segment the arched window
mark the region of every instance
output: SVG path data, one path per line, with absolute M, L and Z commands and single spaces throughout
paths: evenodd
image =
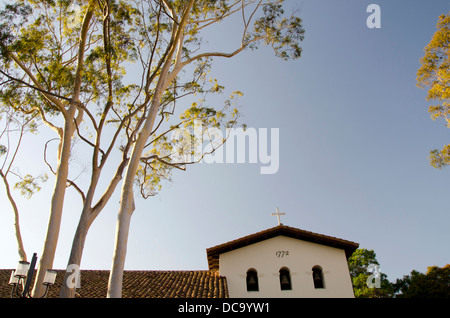
M 257 272 L 255 269 L 252 268 L 247 271 L 246 282 L 247 287 L 247 291 L 259 291 L 258 279 Z
M 312 268 L 313 275 L 312 273 L 313 278 L 314 286 L 317 290 L 318 289 L 324 288 L 324 284 L 323 273 L 322 268 L 319 266 L 317 265 Z
M 281 290 L 291 290 L 292 288 L 290 273 L 289 269 L 286 267 L 284 267 L 280 269 L 279 274 L 280 280 L 280 284 Z

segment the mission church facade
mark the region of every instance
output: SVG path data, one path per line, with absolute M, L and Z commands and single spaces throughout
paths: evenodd
M 233 298 L 255 298 L 262 297 L 267 298 L 288 297 L 303 298 L 325 298 L 329 297 L 340 298 L 354 298 L 353 288 L 348 266 L 347 260 L 358 247 L 357 243 L 306 231 L 280 224 L 278 226 L 223 244 L 207 249 L 209 269 L 226 278 L 229 296 Z
M 283 225 L 278 217 L 283 213 L 276 212 L 279 222 L 277 226 L 219 245 L 206 249 L 209 270 L 189 271 L 125 271 L 123 278 L 123 298 L 292 298 L 350 298 L 354 297 L 353 288 L 347 261 L 359 245 L 356 243 Z M 77 290 L 77 297 L 88 298 L 102 298 L 106 296 L 109 271 L 81 270 L 81 288 Z M 11 270 L 0 270 L 0 297 L 11 297 L 8 282 Z M 58 297 L 65 271 L 58 271 L 57 281 L 50 291 L 48 297 Z

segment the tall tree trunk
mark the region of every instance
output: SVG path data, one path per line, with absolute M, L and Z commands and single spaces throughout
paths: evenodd
M 7 195 L 8 199 L 10 202 L 13 209 L 14 215 L 14 223 L 16 240 L 18 248 L 19 257 L 20 261 L 25 261 L 27 260 L 27 256 L 24 247 L 20 230 L 19 217 L 19 212 L 17 206 L 13 197 L 12 196 L 10 189 L 9 184 L 5 176 L 2 171 L 0 171 L 0 175 L 5 185 Z
M 120 181 L 124 170 L 129 160 L 124 155 L 123 159 L 110 183 L 101 197 L 95 206 L 91 208 L 94 194 L 96 188 L 101 174 L 101 169 L 94 169 L 89 190 L 85 200 L 84 205 L 80 219 L 74 238 L 72 245 L 71 253 L 68 261 L 68 265 L 60 292 L 60 298 L 74 298 L 76 289 L 73 284 L 68 283 L 68 279 L 71 279 L 73 274 L 69 268 L 75 265 L 80 269 L 83 250 L 89 229 L 91 225 L 103 209 L 111 197 Z
M 68 264 L 68 270 L 71 265 L 75 265 L 79 267 L 81 263 L 82 255 L 88 231 L 93 221 L 93 217 L 90 217 L 92 210 L 82 213 L 74 238 L 69 259 Z M 74 273 L 67 270 L 64 277 L 63 282 L 60 293 L 60 298 L 74 298 L 76 289 L 75 285 L 68 281 Z
M 75 295 L 75 286 L 68 281 L 72 273 L 68 271 L 71 266 L 75 265 L 79 267 L 81 263 L 81 257 L 88 231 L 95 217 L 93 215 L 93 210 L 91 207 L 96 187 L 98 183 L 101 169 L 100 171 L 94 162 L 90 186 L 83 204 L 83 208 L 73 241 L 67 269 L 60 292 L 60 298 L 73 298 Z
M 93 15 L 95 6 L 94 2 L 91 2 L 84 17 L 80 34 L 78 49 L 78 63 L 74 81 L 73 92 L 71 101 L 68 107 L 67 112 L 64 116 L 65 121 L 63 134 L 61 142 L 62 143 L 58 161 L 56 176 L 55 187 L 52 198 L 49 222 L 45 241 L 43 251 L 41 256 L 33 290 L 32 297 L 41 297 L 44 291 L 43 281 L 46 271 L 52 267 L 59 235 L 62 214 L 69 167 L 69 162 L 72 138 L 75 131 L 75 121 L 81 122 L 83 112 L 80 108 L 76 119 L 75 114 L 78 108 L 84 65 L 84 57 L 89 25 Z
M 155 96 L 143 128 L 137 139 L 133 149 L 127 169 L 127 172 L 122 187 L 121 198 L 118 216 L 116 232 L 116 238 L 114 251 L 113 262 L 110 274 L 107 297 L 110 298 L 121 298 L 122 294 L 122 278 L 124 269 L 127 247 L 128 236 L 132 213 L 133 213 L 135 208 L 134 203 L 134 197 L 133 188 L 135 177 L 144 147 L 152 129 L 160 103 L 161 91 L 156 90 Z
M 32 296 L 35 297 L 39 297 L 43 295 L 44 291 L 44 287 L 42 283 L 47 270 L 52 268 L 59 235 L 62 214 L 69 167 L 69 159 L 70 155 L 72 138 L 74 133 L 74 123 L 70 120 L 66 120 L 62 141 L 61 150 L 59 156 L 54 190 L 51 202 L 50 216 L 43 251 L 40 258 Z M 72 117 L 72 119 L 76 108 L 73 105 L 69 112 Z
M 117 223 L 115 247 L 112 266 L 109 280 L 107 298 L 118 298 L 122 297 L 122 281 L 126 255 L 129 229 L 134 208 L 134 201 L 133 186 L 135 177 L 141 158 L 144 147 L 152 131 L 154 124 L 161 102 L 161 98 L 163 93 L 169 84 L 169 75 L 173 57 L 177 49 L 181 49 L 184 33 L 185 26 L 195 0 L 190 0 L 183 13 L 181 20 L 174 29 L 175 33 L 175 37 L 160 73 L 148 114 L 141 132 L 139 133 L 130 158 L 125 179 L 122 188 L 120 204 Z
M 124 186 L 124 192 L 130 191 L 132 194 L 123 194 L 122 197 L 124 198 L 121 202 L 121 208 L 118 216 L 115 249 L 112 266 L 109 279 L 107 295 L 108 298 L 122 298 L 122 280 L 126 256 L 128 237 L 132 214 L 134 210 L 134 206 L 132 190 L 132 185 L 127 190 Z

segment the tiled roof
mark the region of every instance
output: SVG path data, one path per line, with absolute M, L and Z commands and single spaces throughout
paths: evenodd
M 123 285 L 122 298 L 228 298 L 228 293 L 226 279 L 222 277 L 216 272 L 198 270 L 200 271 L 125 271 L 123 278 Z M 81 270 L 81 288 L 77 290 L 77 297 L 84 298 L 106 298 L 109 275 L 109 271 L 105 270 Z M 11 296 L 11 286 L 8 284 L 10 276 L 12 270 L 0 270 L 0 298 L 7 298 Z M 61 270 L 58 273 L 55 285 L 51 286 L 48 296 L 50 298 L 55 298 L 59 297 L 59 293 L 65 272 Z
M 359 247 L 360 244 L 338 238 L 315 233 L 287 226 L 280 224 L 280 225 L 249 235 L 207 249 L 208 264 L 210 271 L 218 271 L 219 267 L 219 255 L 223 253 L 265 240 L 274 237 L 281 235 L 306 241 L 325 245 L 338 248 L 345 250 L 346 256 L 347 258 L 351 256 L 355 250 Z

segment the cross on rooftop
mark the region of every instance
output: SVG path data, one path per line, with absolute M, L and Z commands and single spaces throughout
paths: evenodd
M 279 212 L 279 208 L 277 206 L 276 211 L 277 211 L 276 213 L 272 213 L 273 217 L 274 216 L 276 215 L 278 220 L 278 225 L 282 225 L 280 217 L 280 215 L 287 215 L 284 213 Z

